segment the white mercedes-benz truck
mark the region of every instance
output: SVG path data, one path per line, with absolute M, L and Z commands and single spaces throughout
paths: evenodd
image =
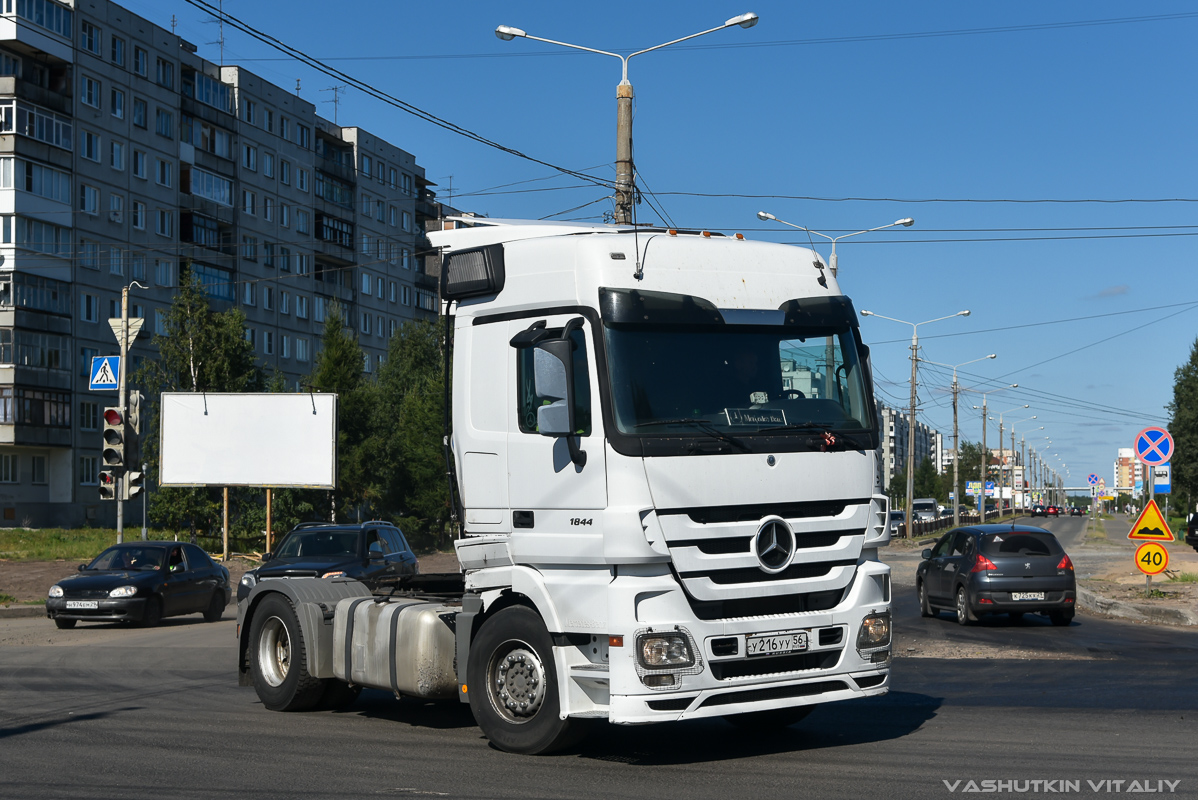
M 239 671 L 269 709 L 292 710 L 352 699 L 363 685 L 405 696 L 461 699 L 497 748 L 520 753 L 546 753 L 575 741 L 589 720 L 637 724 L 720 716 L 740 725 L 771 726 L 794 724 L 819 704 L 887 693 L 891 659 L 890 570 L 876 554 L 888 542 L 887 501 L 878 489 L 878 430 L 869 360 L 852 303 L 812 250 L 699 232 L 639 227 L 468 218 L 469 227 L 429 234 L 444 255 L 440 289 L 452 336 L 450 474 L 462 528 L 456 547 L 461 574 L 423 576 L 382 595 L 352 580 L 264 580 L 238 605 Z

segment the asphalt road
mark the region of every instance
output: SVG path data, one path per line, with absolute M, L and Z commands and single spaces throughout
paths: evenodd
M 1064 630 L 1029 617 L 1019 624 L 996 620 L 967 630 L 949 618 L 921 619 L 910 586 L 895 584 L 897 647 L 934 642 L 1040 654 L 1034 658 L 898 658 L 894 668 L 894 689 L 885 697 L 825 707 L 781 735 L 752 737 L 718 720 L 629 728 L 601 725 L 576 752 L 550 757 L 518 757 L 491 749 L 461 704 L 427 704 L 369 691 L 348 711 L 284 714 L 265 711 L 251 689 L 236 686 L 232 620 L 206 625 L 198 617 L 172 620 L 152 631 L 88 625 L 60 632 L 45 618 L 0 621 L 0 798 L 297 798 L 407 796 L 486 798 L 673 798 L 784 797 L 921 798 L 951 795 L 942 780 L 1078 780 L 1082 796 L 1109 795 L 1110 784 L 1093 793 L 1085 781 L 1131 780 L 1179 780 L 1176 796 L 1198 796 L 1194 743 L 1198 738 L 1198 693 L 1194 686 L 1198 633 L 1083 617 Z

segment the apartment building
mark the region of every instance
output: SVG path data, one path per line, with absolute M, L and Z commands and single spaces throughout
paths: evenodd
M 151 344 L 182 279 L 197 275 L 216 308 L 240 307 L 247 316 L 247 334 L 264 368 L 298 387 L 310 371 L 330 303 L 339 302 L 364 349 L 366 372 L 375 372 L 385 359 L 388 339 L 403 319 L 436 318 L 436 276 L 427 274 L 420 249 L 427 215 L 440 209 L 415 157 L 369 131 L 331 123 L 318 115 L 314 104 L 237 66 L 218 66 L 199 57 L 190 43 L 108 0 L 0 0 L 0 525 L 113 524 L 115 508 L 98 500 L 101 412 L 116 396 L 87 390 L 92 357 L 117 352 L 108 319 L 120 315 L 121 288 L 132 283 L 129 312 L 146 320 L 131 353 L 131 368 L 154 354 Z
M 888 406 L 878 399 L 877 404 L 881 444 L 879 449 L 880 485 L 883 491 L 888 490 L 895 474 L 904 471 L 907 466 L 908 443 L 910 428 L 909 415 L 902 410 Z M 944 472 L 946 462 L 951 467 L 951 451 L 946 454 L 942 434 L 916 419 L 915 427 L 914 462 L 917 468 L 925 457 L 931 459 L 939 474 Z

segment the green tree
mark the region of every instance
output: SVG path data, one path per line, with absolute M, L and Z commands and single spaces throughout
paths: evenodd
M 1193 508 L 1194 499 L 1198 497 L 1198 339 L 1192 344 L 1189 359 L 1175 370 L 1173 397 L 1167 407 L 1169 414 L 1169 431 L 1174 440 L 1175 451 L 1171 458 L 1172 468 L 1172 490 L 1175 498 L 1184 498 L 1188 509 Z
M 939 497 L 942 490 L 940 478 L 930 457 L 925 457 L 916 468 L 914 479 L 914 497 L 935 497 L 939 500 L 946 500 L 946 497 Z
M 374 382 L 363 379 L 364 353 L 357 340 L 346 326 L 343 310 L 339 303 L 332 303 L 326 317 L 320 349 L 315 358 L 313 371 L 307 380 L 313 391 L 338 393 L 338 430 L 337 435 L 338 487 L 334 495 L 340 518 L 370 516 L 382 492 L 370 454 L 377 451 L 377 445 L 369 441 L 373 435 L 371 423 L 372 409 L 378 400 L 378 388 Z
M 891 479 L 887 492 L 891 503 L 891 508 L 900 510 L 906 508 L 906 469 L 901 469 L 895 473 Z
M 255 362 L 252 345 L 245 339 L 245 317 L 237 307 L 219 313 L 213 310 L 199 281 L 191 275 L 184 280 L 165 317 L 164 329 L 154 336 L 152 343 L 158 350 L 158 357 L 144 361 L 131 378 L 131 384 L 144 388 L 150 409 L 149 425 L 142 424 L 143 460 L 149 465 L 149 479 L 156 484 L 159 464 L 158 437 L 150 432 L 159 430 L 160 411 L 159 404 L 161 392 L 253 392 L 261 387 L 262 375 Z M 176 529 L 189 529 L 193 532 L 213 530 L 221 525 L 221 502 L 218 488 L 165 487 L 151 493 L 150 514 L 153 523 Z

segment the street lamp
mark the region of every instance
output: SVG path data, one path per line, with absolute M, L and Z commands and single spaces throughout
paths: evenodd
M 1012 510 L 1014 515 L 1015 503 L 1015 468 L 1017 460 L 1015 457 L 1016 453 L 1015 444 L 1015 425 L 1023 422 L 1037 419 L 1036 415 L 1010 423 L 1011 443 L 1012 443 L 1011 452 L 1011 457 L 1012 461 L 1011 472 L 1012 504 Z M 1024 507 L 1023 499 L 1023 495 L 1026 488 L 1026 481 L 1022 480 L 1023 470 L 1022 460 L 1019 460 L 1021 475 L 1020 507 Z
M 834 237 L 802 226 L 785 221 L 766 211 L 759 211 L 756 216 L 763 221 L 773 221 L 825 238 L 832 242 L 832 248 L 830 257 L 829 266 L 832 276 L 836 277 L 838 273 L 838 263 L 836 249 L 836 243 L 842 239 L 897 226 L 911 227 L 914 223 L 914 218 L 904 218 L 889 224 Z
M 981 406 L 971 406 L 975 410 L 982 410 L 982 458 L 981 471 L 982 493 L 979 499 L 979 506 L 980 522 L 985 523 L 985 485 L 988 477 L 989 455 L 987 444 L 988 417 L 987 404 L 988 394 L 1019 387 L 1019 383 L 1012 384 L 983 392 L 977 392 L 977 390 L 968 390 L 983 394 L 983 402 Z
M 999 498 L 996 504 L 998 511 L 998 519 L 1002 519 L 1002 488 L 1004 453 L 1003 430 L 1003 415 L 1020 409 L 1025 409 L 1031 407 L 1027 404 L 1023 404 L 999 413 L 1000 428 L 999 433 L 999 470 L 997 490 L 996 494 Z M 1012 512 L 1014 499 L 1012 495 Z
M 996 354 L 992 354 L 955 365 L 943 364 L 926 359 L 919 359 L 924 362 L 953 369 L 952 393 L 953 403 L 953 496 L 952 500 L 953 506 L 954 527 L 960 527 L 960 514 L 959 509 L 961 497 L 959 478 L 958 423 L 958 404 L 959 386 L 957 378 L 957 368 L 963 366 L 985 360 L 997 358 Z M 984 475 L 982 490 L 984 497 Z
M 961 316 L 969 316 L 971 312 L 967 310 L 926 321 L 915 323 L 886 316 L 862 309 L 861 316 L 872 316 L 912 326 L 913 331 L 911 349 L 912 366 L 910 392 L 910 405 L 908 437 L 906 503 L 906 537 L 911 538 L 913 534 L 912 504 L 913 497 L 914 450 L 916 413 L 916 388 L 918 357 L 918 326 Z
M 495 31 L 496 36 L 505 42 L 518 37 L 617 58 L 622 61 L 622 78 L 617 87 L 617 126 L 616 197 L 615 220 L 616 224 L 631 224 L 634 186 L 632 151 L 632 112 L 633 88 L 628 79 L 628 61 L 633 57 L 727 28 L 738 26 L 746 29 L 755 26 L 759 20 L 758 14 L 749 12 L 727 20 L 721 25 L 632 53 L 627 56 L 564 42 L 534 36 L 519 28 L 503 25 L 498 26 Z

